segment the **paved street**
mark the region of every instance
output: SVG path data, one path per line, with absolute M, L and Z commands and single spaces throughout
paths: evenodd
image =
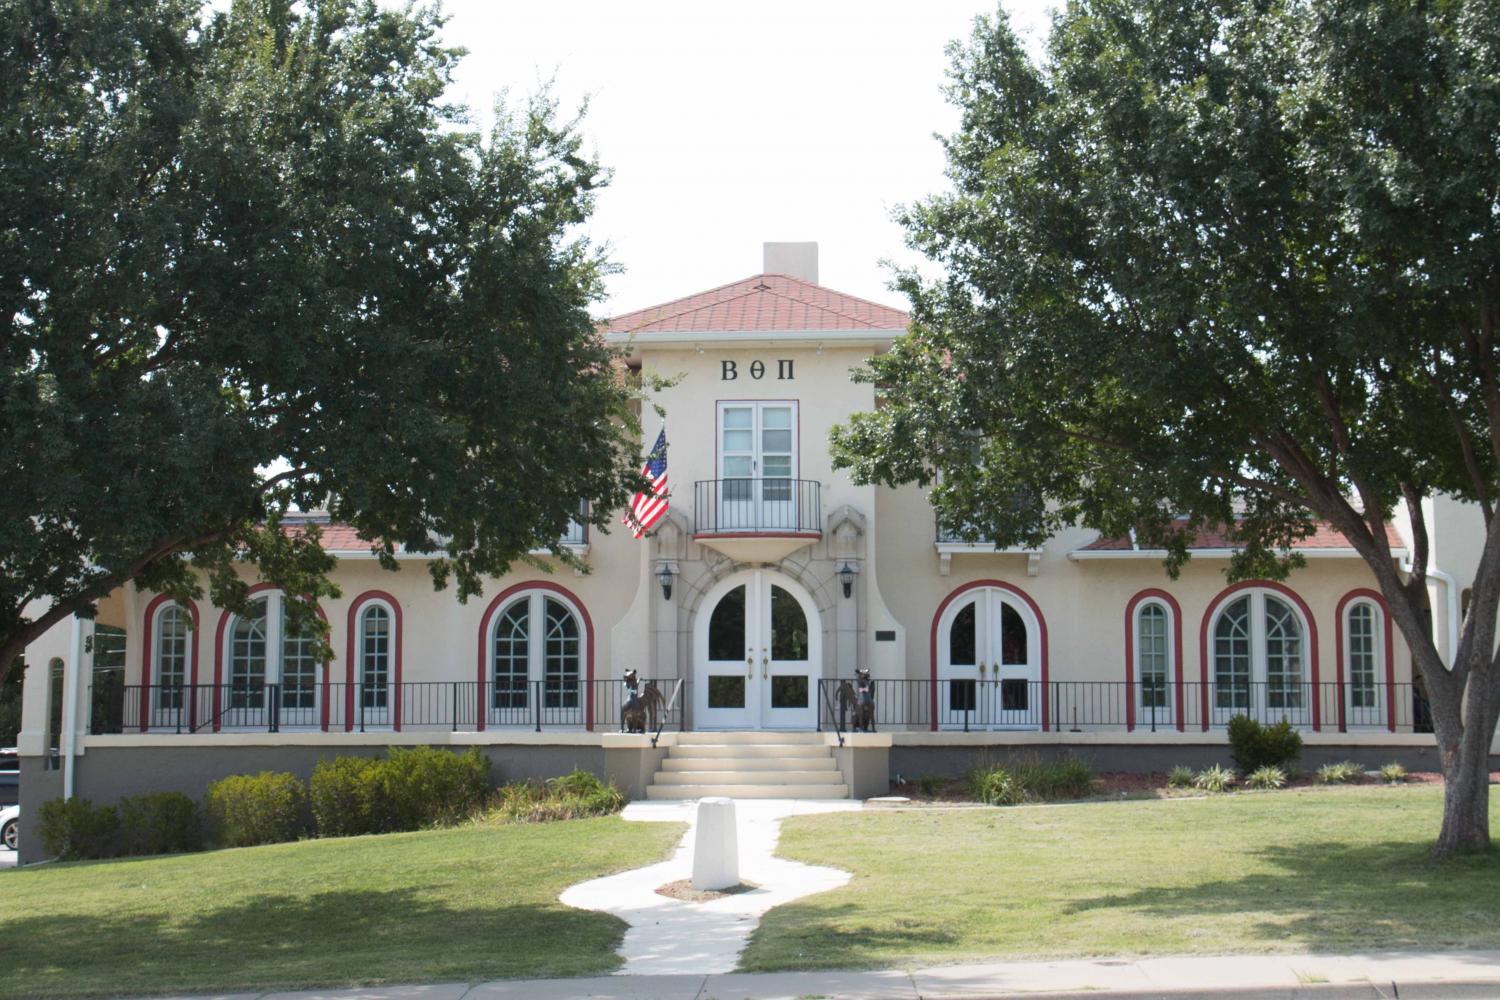
M 1047 995 L 1052 1000 L 1082 997 L 1143 998 L 1147 997 L 1288 998 L 1459 998 L 1500 996 L 1500 950 L 1423 953 L 1383 953 L 1363 955 L 1201 956 L 1142 959 L 999 963 L 900 971 L 701 975 L 619 976 L 583 979 L 509 981 L 238 995 L 232 1000 L 670 1000 L 930 1000 Z

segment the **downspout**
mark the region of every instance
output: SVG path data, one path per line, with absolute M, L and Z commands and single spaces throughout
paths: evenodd
M 77 684 L 81 675 L 81 662 L 83 654 L 82 620 L 75 614 L 71 620 L 70 645 L 70 655 L 65 668 L 63 691 L 64 702 L 62 723 L 63 779 L 63 798 L 66 802 L 73 797 L 78 698 Z
M 1454 664 L 1459 640 L 1459 596 L 1458 583 L 1452 575 L 1434 566 L 1428 566 L 1427 575 L 1442 582 L 1445 592 L 1445 604 L 1448 639 L 1448 667 L 1451 671 Z M 1402 559 L 1399 567 L 1409 575 L 1415 570 L 1408 556 Z

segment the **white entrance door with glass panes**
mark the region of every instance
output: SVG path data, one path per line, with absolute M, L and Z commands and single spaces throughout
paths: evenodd
M 817 609 L 808 593 L 792 580 L 770 570 L 753 570 L 722 580 L 707 596 L 695 627 L 694 727 L 700 729 L 814 729 L 816 722 L 821 637 Z
M 797 466 L 796 402 L 751 401 L 747 402 L 719 402 L 718 416 L 719 484 L 717 528 L 718 532 L 784 530 L 797 528 L 795 478 Z
M 1035 729 L 1041 726 L 1040 638 L 1038 623 L 1021 601 L 999 588 L 981 587 L 965 592 L 946 609 L 939 623 L 939 726 L 946 729 Z

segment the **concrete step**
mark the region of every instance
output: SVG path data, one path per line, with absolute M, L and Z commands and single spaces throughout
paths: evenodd
M 748 799 L 785 798 L 792 799 L 845 799 L 850 796 L 847 784 L 809 785 L 732 784 L 720 785 L 664 785 L 654 784 L 647 788 L 647 798 L 654 800 L 672 800 L 695 799 L 713 796 Z
M 676 759 L 729 758 L 733 759 L 754 758 L 820 758 L 830 756 L 829 748 L 822 744 L 754 744 L 710 745 L 698 744 L 684 746 L 680 744 L 670 748 L 670 757 Z
M 824 734 L 816 732 L 790 731 L 784 732 L 770 731 L 720 732 L 698 732 L 681 733 L 677 737 L 677 746 L 711 745 L 718 746 L 745 744 L 805 744 L 823 746 L 825 742 Z
M 739 771 L 803 771 L 808 770 L 837 771 L 837 763 L 831 755 L 817 756 L 807 756 L 780 757 L 764 756 L 757 757 L 739 756 L 730 757 L 714 756 L 700 756 L 692 757 L 670 756 L 662 761 L 661 770 L 667 772 L 706 770 Z
M 665 771 L 657 773 L 653 783 L 657 785 L 758 785 L 771 784 L 794 785 L 826 785 L 840 777 L 837 771 L 819 770 L 806 771 L 704 770 L 700 771 Z

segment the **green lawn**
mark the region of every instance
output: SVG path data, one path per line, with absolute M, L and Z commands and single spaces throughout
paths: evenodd
M 1440 787 L 1299 790 L 1187 800 L 1151 800 L 959 811 L 880 812 L 799 817 L 785 822 L 778 853 L 807 862 L 838 866 L 855 872 L 850 885 L 771 911 L 756 931 L 741 964 L 747 970 L 884 967 L 1008 958 L 1390 948 L 1500 947 L 1500 856 L 1433 865 L 1424 857 L 1440 818 Z
M 619 964 L 615 952 L 626 925 L 614 917 L 567 908 L 555 898 L 562 889 L 581 880 L 661 860 L 682 834 L 682 826 L 605 818 L 533 825 L 465 827 L 433 832 L 328 840 L 147 859 L 73 864 L 0 872 L 0 996 L 189 992 L 608 973 Z

